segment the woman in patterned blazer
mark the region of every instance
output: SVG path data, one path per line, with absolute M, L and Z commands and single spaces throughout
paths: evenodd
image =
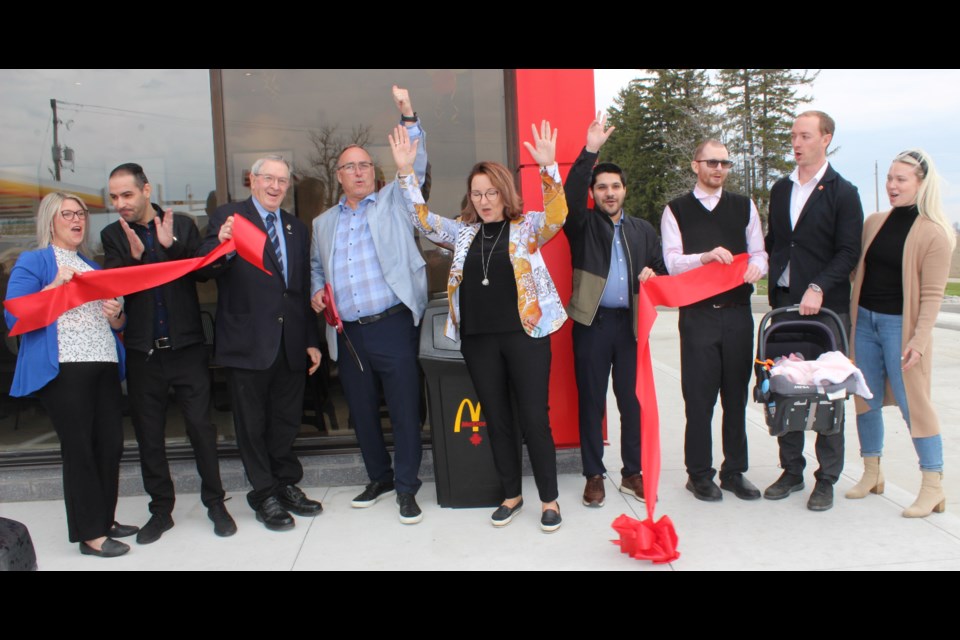
M 430 240 L 455 246 L 448 286 L 450 310 L 445 335 L 461 342 L 461 350 L 485 415 L 495 462 L 505 498 L 490 520 L 494 526 L 505 527 L 522 507 L 520 433 L 526 441 L 542 508 L 540 527 L 549 533 L 560 528 L 555 447 L 548 418 L 548 397 L 551 356 L 549 335 L 561 327 L 567 316 L 539 248 L 560 232 L 568 212 L 555 156 L 557 132 L 544 120 L 539 128 L 532 126 L 534 143 L 523 143 L 540 166 L 545 211 L 522 213 L 522 203 L 509 170 L 496 162 L 481 162 L 474 166 L 467 179 L 468 201 L 458 220 L 448 219 L 428 211 L 412 169 L 416 148 L 402 126 L 389 137 L 400 180 L 414 223 Z M 517 400 L 519 425 L 514 424 L 510 390 Z

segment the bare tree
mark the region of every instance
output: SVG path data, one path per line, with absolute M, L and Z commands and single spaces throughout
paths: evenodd
M 320 182 L 323 187 L 322 194 L 322 211 L 332 206 L 339 200 L 340 190 L 336 177 L 337 160 L 345 147 L 352 145 L 365 146 L 371 141 L 371 126 L 354 126 L 348 134 L 340 133 L 338 125 L 323 125 L 319 129 L 309 131 L 309 137 L 313 148 L 308 157 L 308 167 L 302 171 L 305 178 L 312 178 Z

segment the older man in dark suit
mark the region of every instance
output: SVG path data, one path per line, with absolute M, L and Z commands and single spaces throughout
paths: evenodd
M 290 183 L 290 165 L 280 156 L 268 156 L 255 161 L 250 174 L 252 198 L 219 207 L 213 214 L 199 255 L 206 255 L 220 243 L 232 237 L 234 216 L 243 216 L 267 234 L 262 262 L 272 275 L 235 256 L 223 259 L 209 270 L 218 282 L 218 302 L 216 318 L 215 362 L 227 368 L 238 446 L 252 488 L 247 498 L 257 517 L 270 530 L 288 530 L 295 526 L 290 513 L 310 517 L 322 512 L 321 503 L 308 499 L 296 484 L 302 479 L 302 466 L 291 448 L 300 426 L 304 388 L 304 372 L 309 358 L 311 375 L 320 364 L 316 317 L 310 306 L 309 234 L 305 225 L 280 207 Z
M 792 144 L 797 166 L 792 174 L 779 180 L 770 191 L 770 212 L 766 245 L 770 257 L 769 294 L 770 303 L 774 308 L 799 305 L 799 315 L 817 315 L 824 306 L 840 315 L 849 333 L 850 275 L 860 256 L 863 213 L 857 188 L 838 174 L 827 162 L 826 152 L 835 131 L 835 123 L 828 114 L 818 111 L 807 111 L 797 117 L 792 129 Z M 833 487 L 842 470 L 844 453 L 843 431 L 831 436 L 817 435 L 816 452 L 820 466 L 815 475 L 817 481 L 807 505 L 811 511 L 829 510 L 833 504 Z M 764 498 L 778 500 L 804 488 L 804 432 L 791 432 L 779 437 L 782 476 L 764 492 Z

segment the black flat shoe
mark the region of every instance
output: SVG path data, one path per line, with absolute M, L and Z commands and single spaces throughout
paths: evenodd
M 120 556 L 128 552 L 131 548 L 127 544 L 120 542 L 108 537 L 102 544 L 100 551 L 94 548 L 85 542 L 80 542 L 79 547 L 81 554 L 107 558 Z
M 512 508 L 502 504 L 491 516 L 491 523 L 496 527 L 502 527 L 508 525 L 516 514 L 522 509 L 523 505 L 522 497 L 519 502 Z
M 540 524 L 540 528 L 545 532 L 551 533 L 559 529 L 562 522 L 561 516 L 558 510 L 552 509 L 543 510 Z
M 111 538 L 118 538 L 129 537 L 139 532 L 139 527 L 132 525 L 124 525 L 115 521 L 107 533 L 107 536 Z

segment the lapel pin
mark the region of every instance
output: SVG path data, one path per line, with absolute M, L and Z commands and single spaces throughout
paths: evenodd
M 819 191 L 823 191 L 824 190 L 824 186 L 823 185 L 819 185 L 818 188 Z

